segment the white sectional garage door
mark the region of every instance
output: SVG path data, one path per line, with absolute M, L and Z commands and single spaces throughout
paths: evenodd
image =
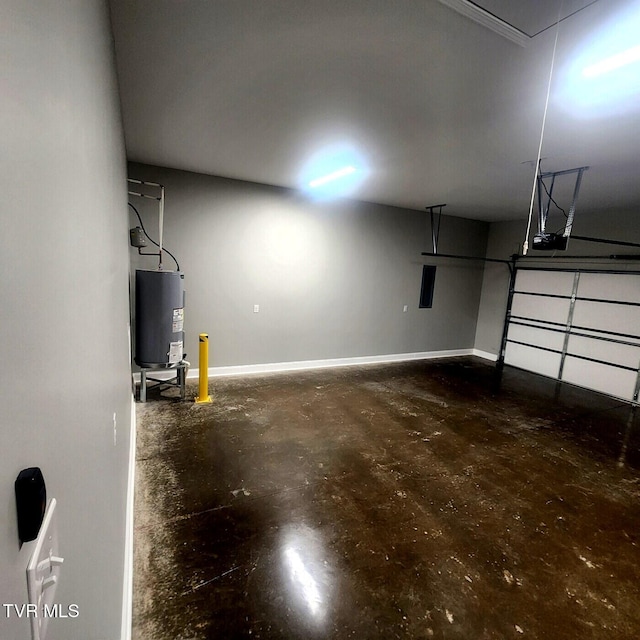
M 640 383 L 640 272 L 628 272 L 518 268 L 510 313 L 508 319 L 504 357 L 505 363 L 637 403 Z

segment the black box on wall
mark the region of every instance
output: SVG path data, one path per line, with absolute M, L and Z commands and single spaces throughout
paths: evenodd
M 15 487 L 18 523 L 18 532 L 21 543 L 36 539 L 45 514 L 46 504 L 46 487 L 41 470 L 37 466 L 21 470 L 15 482 Z

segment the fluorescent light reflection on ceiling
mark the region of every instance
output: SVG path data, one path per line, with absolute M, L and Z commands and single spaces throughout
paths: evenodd
M 557 92 L 557 98 L 560 104 L 574 116 L 587 118 L 602 116 L 622 115 L 640 108 L 640 0 L 634 0 L 624 11 L 614 15 L 608 23 L 604 24 L 586 40 L 579 44 L 567 65 L 559 73 L 559 88 Z
M 640 61 L 640 45 L 638 45 L 589 66 L 583 70 L 584 77 L 596 77 L 632 63 Z
M 353 196 L 366 179 L 368 173 L 363 156 L 351 145 L 347 143 L 337 143 L 323 146 L 308 158 L 300 173 L 299 180 L 302 190 L 306 192 L 309 197 L 317 200 Z
M 313 180 L 309 182 L 309 187 L 314 188 L 321 186 L 327 183 L 332 181 L 349 175 L 356 172 L 356 168 L 352 166 L 346 166 L 331 173 L 322 177 Z

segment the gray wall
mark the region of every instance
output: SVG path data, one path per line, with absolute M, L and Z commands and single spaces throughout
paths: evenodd
M 126 167 L 108 12 L 103 0 L 62 0 L 32 3 L 22 0 L 4 0 L 0 5 L 0 48 L 2 52 L 2 93 L 0 173 L 0 239 L 3 365 L 0 369 L 1 412 L 0 423 L 0 603 L 24 603 L 27 597 L 25 570 L 35 542 L 19 548 L 13 483 L 21 468 L 41 466 L 47 485 L 48 496 L 58 499 L 61 554 L 66 558 L 55 600 L 62 605 L 78 604 L 79 618 L 50 621 L 51 640 L 91 640 L 120 638 L 125 537 L 125 504 L 131 419 L 131 382 L 128 358 Z M 4 607 L 0 613 L 1 640 L 25 640 L 31 637 L 28 619 L 7 618 Z M 114 441 L 113 413 L 117 418 L 117 433 Z
M 475 346 L 479 350 L 498 355 L 499 351 L 508 292 L 509 272 L 506 266 L 488 263 L 484 272 Z M 637 212 L 623 212 L 609 211 L 596 215 L 592 214 L 586 215 L 580 214 L 579 202 L 573 228 L 573 234 L 584 236 L 635 242 L 640 242 L 640 224 Z M 490 225 L 487 253 L 488 257 L 506 259 L 520 250 L 526 231 L 526 220 L 505 222 L 497 222 Z M 640 251 L 629 248 L 570 240 L 567 251 L 556 255 L 602 255 L 632 253 L 640 253 Z M 527 259 L 520 264 L 531 266 L 561 266 L 618 269 L 623 270 L 640 268 L 638 261 L 625 262 L 615 261 L 578 261 L 569 263 L 534 261 Z M 535 251 L 529 249 L 529 256 L 551 256 L 551 252 Z M 537 230 L 537 222 L 535 218 L 532 223 L 532 233 Z M 547 228 L 555 230 L 560 227 L 551 225 Z M 589 177 L 587 172 L 585 180 Z M 531 237 L 529 243 L 531 248 Z
M 165 246 L 176 255 L 185 274 L 187 301 L 185 316 L 186 350 L 193 367 L 197 366 L 197 337 L 200 332 L 210 333 L 210 366 L 244 365 L 473 348 L 482 276 L 482 266 L 441 261 L 437 271 L 433 309 L 418 309 L 423 260 L 420 254 L 431 247 L 427 213 L 351 201 L 312 203 L 294 191 L 130 163 L 129 177 L 163 183 L 166 187 Z M 447 216 L 441 226 L 440 251 L 485 255 L 487 224 Z M 131 200 L 140 209 L 151 236 L 157 239 L 157 208 L 153 201 Z M 142 259 L 131 249 L 133 267 L 156 268 L 154 258 Z M 260 304 L 260 313 L 253 313 L 253 304 Z M 175 268 L 167 257 L 164 268 Z M 138 224 L 132 214 L 130 225 Z

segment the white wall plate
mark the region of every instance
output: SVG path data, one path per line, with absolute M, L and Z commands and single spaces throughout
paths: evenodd
M 27 584 L 29 601 L 29 605 L 35 605 L 35 615 L 31 614 L 29 616 L 31 622 L 32 640 L 45 640 L 48 620 L 56 615 L 56 606 L 53 602 L 59 579 L 60 570 L 63 560 L 59 555 L 56 507 L 56 501 L 54 497 L 49 503 L 38 536 L 35 548 L 27 567 Z

